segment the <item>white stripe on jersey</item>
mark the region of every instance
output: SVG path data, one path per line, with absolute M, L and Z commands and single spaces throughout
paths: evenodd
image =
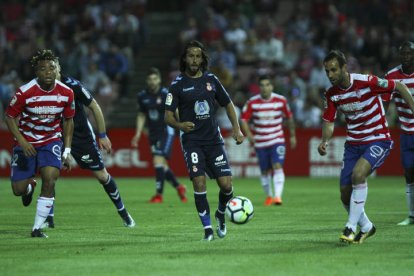
M 255 135 L 255 139 L 256 141 L 261 140 L 268 140 L 273 139 L 282 135 L 284 133 L 281 130 L 277 132 L 264 135 L 260 134 Z
M 48 102 L 46 101 L 54 102 L 68 102 L 69 98 L 67 96 L 53 95 L 49 95 L 45 96 L 37 96 L 31 97 L 26 99 L 26 104 L 28 104 L 34 102 Z
M 374 135 L 366 136 L 362 138 L 358 138 L 356 139 L 348 135 L 347 137 L 347 141 L 352 142 L 366 142 L 380 140 L 389 138 L 388 137 L 388 135 L 382 134 L 376 134 L 378 135 Z
M 282 103 L 278 102 L 273 102 L 269 103 L 256 103 L 252 104 L 252 108 L 255 109 L 275 109 L 280 108 L 284 105 Z
M 49 106 L 36 106 L 34 107 L 26 107 L 26 110 L 34 114 L 58 114 L 62 113 L 64 108 L 63 107 Z
M 44 131 L 55 131 L 59 124 L 56 124 L 52 126 L 40 125 L 36 125 L 30 122 L 23 122 L 21 123 L 22 127 L 24 125 L 32 129 Z
M 285 139 L 283 138 L 276 138 L 278 139 L 274 139 L 269 141 L 264 142 L 260 142 L 256 141 L 254 146 L 258 148 L 261 148 L 271 146 L 278 143 L 284 143 L 285 141 Z
M 256 126 L 255 129 L 258 133 L 270 133 L 281 130 L 282 128 L 282 126 L 280 125 L 273 127 L 262 127 L 264 128 Z
M 348 134 L 367 134 L 372 132 L 376 130 L 383 129 L 382 125 L 376 125 L 376 126 L 369 128 L 367 128 L 363 130 L 356 130 L 348 129 Z
M 253 120 L 254 125 L 261 125 L 263 126 L 268 125 L 272 125 L 281 124 L 283 122 L 283 118 L 277 118 L 279 119 L 267 120 L 269 119 L 264 120 L 260 120 L 254 119 Z

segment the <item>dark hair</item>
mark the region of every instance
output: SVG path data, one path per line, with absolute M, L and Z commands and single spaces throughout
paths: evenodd
M 161 77 L 161 74 L 158 68 L 152 67 L 148 70 L 148 71 L 146 75 L 147 77 L 154 74 L 158 76 L 159 77 Z
M 53 51 L 49 49 L 45 49 L 37 51 L 36 55 L 33 56 L 30 61 L 33 68 L 36 68 L 39 62 L 40 61 L 49 60 L 53 61 L 58 62 L 58 57 L 54 55 Z
M 405 47 L 407 47 L 411 50 L 414 50 L 414 43 L 410 41 L 406 41 L 404 42 L 403 42 L 399 48 L 399 52 L 400 51 Z
M 258 80 L 259 84 L 262 80 L 271 80 L 271 79 L 270 75 L 266 74 L 262 74 L 263 75 L 260 75 Z
M 324 63 L 331 60 L 335 59 L 337 60 L 340 67 L 341 67 L 346 64 L 347 64 L 346 58 L 344 54 L 341 51 L 337 50 L 331 50 L 326 56 L 323 61 L 323 63 Z
M 186 66 L 185 58 L 187 53 L 187 50 L 190 48 L 200 48 L 202 52 L 202 58 L 203 60 L 201 65 L 201 69 L 204 73 L 208 68 L 208 66 L 209 58 L 206 52 L 206 50 L 203 44 L 200 42 L 196 40 L 191 40 L 193 41 L 188 42 L 183 51 L 180 58 L 180 70 L 181 72 L 185 72 Z

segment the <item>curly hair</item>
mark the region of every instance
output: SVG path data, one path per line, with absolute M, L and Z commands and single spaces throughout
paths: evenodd
M 31 66 L 34 68 L 36 68 L 39 62 L 39 61 L 48 60 L 58 62 L 58 57 L 56 56 L 55 55 L 52 50 L 48 49 L 44 49 L 42 50 L 38 50 L 36 54 L 31 59 Z

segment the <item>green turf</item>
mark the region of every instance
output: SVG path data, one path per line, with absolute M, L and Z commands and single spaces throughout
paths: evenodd
M 0 275 L 7 275 L 224 275 L 412 275 L 414 258 L 414 226 L 400 227 L 395 225 L 406 216 L 404 179 L 379 177 L 369 180 L 369 194 L 366 211 L 377 227 L 377 234 L 360 245 L 342 246 L 337 240 L 346 220 L 345 212 L 340 204 L 337 179 L 296 178 L 288 177 L 285 189 L 283 206 L 263 207 L 264 196 L 258 179 L 235 179 L 235 193 L 250 198 L 255 206 L 255 217 L 246 225 L 228 225 L 228 236 L 224 239 L 216 239 L 210 243 L 201 241 L 203 233 L 194 205 L 189 180 L 183 179 L 190 191 L 188 204 L 180 203 L 174 190 L 169 186 L 165 187 L 165 202 L 160 205 L 151 205 L 145 202 L 153 195 L 153 179 L 118 179 L 118 184 L 126 206 L 137 222 L 137 228 L 128 229 L 123 226 L 113 206 L 100 186 L 94 179 L 60 178 L 57 189 L 55 229 L 47 229 L 48 239 L 29 238 L 34 217 L 35 201 L 27 208 L 22 206 L 20 198 L 13 196 L 8 179 L 0 179 Z M 216 208 L 218 190 L 214 182 L 208 182 L 208 196 L 212 211 Z M 38 187 L 35 196 L 40 192 Z

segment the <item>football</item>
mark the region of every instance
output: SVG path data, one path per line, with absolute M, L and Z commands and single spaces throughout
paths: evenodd
M 248 198 L 241 196 L 236 196 L 229 200 L 226 206 L 225 212 L 226 216 L 230 219 L 230 221 L 236 224 L 244 224 L 246 223 L 253 218 L 254 212 L 253 206 L 251 202 Z

